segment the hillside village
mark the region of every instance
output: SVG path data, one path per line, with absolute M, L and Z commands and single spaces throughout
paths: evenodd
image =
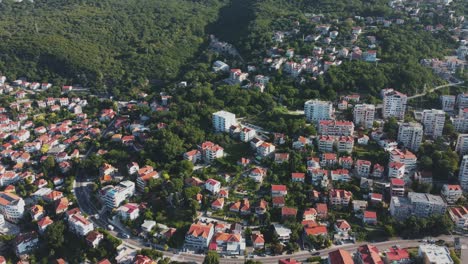
M 57 234 L 73 246 L 77 257 L 87 258 L 88 263 L 153 263 L 167 256 L 180 260 L 215 252 L 228 261 L 265 260 L 279 255 L 278 263 L 302 263 L 296 259 L 333 264 L 370 263 L 454 263 L 466 248 L 463 236 L 468 230 L 468 93 L 453 88 L 464 84 L 459 75 L 466 69 L 468 26 L 463 17 L 449 17 L 456 26 L 449 30 L 459 43 L 452 57 L 421 59 L 420 64 L 430 68 L 445 81 L 442 85 L 410 95 L 389 87 L 380 89 L 379 99 L 358 93 L 341 94 L 334 101 L 317 98 L 304 98 L 301 110 L 285 110 L 286 117 L 303 121 L 302 134 L 276 131 L 248 115 L 240 115 L 221 107 L 198 120 L 207 134 L 183 130 L 186 120 L 177 116 L 176 111 L 191 111 L 175 91 L 191 86 L 182 80 L 173 91 L 149 95 L 143 92 L 130 101 L 119 101 L 91 95 L 87 89 L 71 85 L 56 86 L 50 83 L 30 82 L 25 78 L 10 81 L 7 76 L 0 76 L 1 105 L 0 110 L 0 231 L 2 238 L 0 264 L 15 258 L 20 263 L 36 263 L 36 254 L 47 259 L 50 241 L 57 241 Z M 394 0 L 390 5 L 405 12 L 406 18 L 364 17 L 349 18 L 356 25 L 343 32 L 344 25 L 320 15 L 308 15 L 312 28 L 295 21 L 292 29 L 275 31 L 272 37 L 277 45 L 268 49 L 256 65 L 241 64 L 242 56 L 235 47 L 212 36 L 209 50 L 225 56 L 226 60 L 214 60 L 212 70 L 217 77 L 217 83 L 269 94 L 269 83 L 283 76 L 301 84 L 317 79 L 332 67 L 339 67 L 344 61 L 359 60 L 377 65 L 381 60 L 378 46 L 383 44 L 374 35 L 378 30 L 399 27 L 411 22 L 433 33 L 445 30 L 445 26 L 419 24 L 419 9 Z M 161 135 L 175 129 L 191 141 L 165 141 Z M 298 38 L 311 45 L 310 53 L 297 52 L 289 43 Z M 436 95 L 437 100 L 422 108 L 418 99 Z M 393 238 L 409 239 L 403 244 L 384 242 Z M 72 261 L 59 258 L 53 263 L 68 263 Z

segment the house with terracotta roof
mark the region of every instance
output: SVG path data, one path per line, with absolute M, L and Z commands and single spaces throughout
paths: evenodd
M 384 253 L 384 259 L 385 263 L 396 264 L 408 264 L 412 263 L 412 262 L 411 258 L 407 249 L 403 249 L 397 246 L 394 246 L 390 248 Z
M 302 263 L 295 260 L 296 259 L 289 258 L 287 259 L 280 259 L 278 262 L 278 264 L 300 264 Z
M 286 207 L 282 207 L 281 210 L 281 214 L 282 220 L 291 219 L 295 219 L 297 215 L 297 209 L 295 208 Z
M 402 179 L 396 178 L 392 178 L 390 182 L 390 186 L 391 194 L 392 198 L 394 196 L 404 197 L 405 193 L 405 181 Z
M 463 191 L 460 185 L 456 185 L 444 184 L 441 191 L 441 195 L 445 200 L 448 204 L 453 204 L 457 202 L 463 195 Z
M 272 197 L 281 196 L 286 196 L 287 194 L 287 189 L 286 185 L 271 185 L 271 195 Z
M 383 201 L 383 195 L 379 193 L 370 193 L 369 196 L 370 203 L 373 205 L 377 205 L 382 203 Z
M 134 220 L 139 217 L 140 213 L 140 210 L 138 204 L 134 203 L 127 203 L 117 208 L 117 212 L 120 217 L 124 220 L 130 219 L 128 220 Z
M 251 169 L 248 176 L 256 182 L 260 183 L 264 181 L 263 180 L 267 173 L 267 171 L 265 168 L 257 167 L 253 167 L 255 168 Z
M 212 238 L 214 234 L 214 228 L 212 224 L 194 223 L 193 223 L 185 236 L 185 244 L 184 246 L 188 248 L 199 249 L 207 249 Z
M 38 246 L 39 244 L 39 240 L 38 235 L 36 232 L 32 231 L 33 232 L 21 233 L 15 237 L 14 242 L 15 252 L 17 256 L 22 256 L 20 255 L 28 254 L 35 250 Z
M 307 236 L 326 236 L 328 235 L 328 231 L 326 226 L 317 224 L 315 221 L 302 221 L 302 224 L 304 228 L 304 234 Z
M 317 213 L 316 209 L 312 208 L 309 208 L 305 210 L 303 214 L 303 220 L 306 221 L 315 221 L 317 217 L 318 213 Z
M 223 198 L 228 198 L 229 196 L 229 190 L 225 189 L 221 189 L 218 194 L 218 197 Z
M 224 198 L 219 198 L 215 200 L 211 203 L 211 209 L 214 210 L 222 210 L 224 206 Z
M 35 204 L 37 205 L 32 206 L 30 210 L 30 214 L 33 221 L 37 221 L 41 219 L 45 214 L 43 207 L 41 205 Z
M 255 233 L 251 235 L 251 239 L 252 243 L 254 249 L 263 249 L 265 245 L 265 240 L 263 234 L 259 233 Z
M 381 178 L 383 175 L 385 168 L 381 165 L 377 163 L 375 164 L 374 164 L 372 173 L 372 177 L 377 178 Z
M 320 219 L 324 219 L 328 217 L 328 208 L 327 204 L 323 203 L 317 203 L 315 206 L 315 208 L 317 212 L 317 218 Z
M 448 210 L 450 218 L 451 218 L 457 228 L 463 230 L 468 230 L 468 208 L 465 206 L 460 206 L 456 207 L 452 207 Z
M 299 173 L 295 172 L 297 173 L 292 173 L 291 176 L 291 180 L 294 182 L 300 182 L 304 183 L 305 179 L 305 173 Z
M 349 182 L 352 180 L 348 170 L 346 169 L 337 169 L 335 170 L 331 170 L 331 177 L 332 181 L 345 182 Z
M 329 202 L 331 206 L 348 206 L 352 197 L 352 193 L 349 191 L 344 190 L 340 189 L 334 189 L 329 192 Z
M 289 153 L 275 153 L 274 159 L 275 163 L 280 164 L 285 163 L 283 162 L 288 162 L 289 160 Z
M 208 179 L 205 183 L 204 185 L 206 190 L 212 193 L 212 194 L 216 194 L 220 191 L 221 187 L 221 183 L 219 181 L 212 179 Z
M 394 161 L 396 162 L 390 162 L 388 165 L 388 177 L 391 178 L 403 178 L 406 171 L 406 168 L 404 163 Z
M 103 234 L 97 231 L 92 230 L 94 231 L 89 232 L 86 237 L 86 241 L 88 245 L 94 248 L 97 248 L 101 240 L 105 239 L 104 238 Z
M 232 203 L 229 209 L 230 212 L 238 213 L 240 211 L 241 205 L 241 201 L 236 201 L 238 202 L 234 202 L 233 205 Z
M 343 219 L 339 219 L 335 221 L 334 227 L 335 231 L 339 233 L 340 234 L 349 233 L 347 232 L 351 231 L 351 227 L 349 223 L 345 220 Z
M 363 216 L 363 223 L 373 225 L 377 224 L 377 212 L 373 211 L 365 210 Z
M 276 196 L 272 197 L 272 204 L 274 208 L 279 208 L 284 207 L 286 203 L 285 201 L 285 197 L 283 196 Z
M 332 167 L 336 165 L 337 163 L 337 154 L 335 153 L 323 153 L 321 156 L 320 162 L 320 166 L 325 167 Z
M 41 234 L 45 232 L 46 228 L 54 222 L 49 216 L 45 216 L 37 222 L 39 233 L 41 233 Z
M 355 257 L 358 264 L 385 264 L 380 256 L 380 253 L 377 247 L 375 246 L 366 244 L 358 247 Z
M 337 249 L 339 250 L 331 251 L 328 255 L 328 264 L 354 264 L 354 261 L 351 255 L 348 251 L 341 249 Z
M 212 244 L 210 244 L 210 249 L 215 248 L 215 250 L 223 254 L 228 255 L 243 255 L 246 246 L 245 244 L 245 240 L 240 234 L 234 233 L 218 233 L 214 235 Z
M 112 264 L 108 259 L 104 259 L 100 261 L 99 260 L 98 264 Z
M 156 264 L 156 261 L 147 256 L 141 255 L 136 255 L 133 262 L 135 264 Z
M 56 214 L 60 214 L 64 212 L 68 209 L 69 203 L 68 198 L 64 197 L 55 202 L 55 212 Z

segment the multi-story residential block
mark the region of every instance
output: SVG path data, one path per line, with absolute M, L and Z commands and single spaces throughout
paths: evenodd
M 403 178 L 405 173 L 405 164 L 401 162 L 389 162 L 388 169 L 388 177 L 391 178 Z
M 329 202 L 331 206 L 348 206 L 350 201 L 352 197 L 352 193 L 349 191 L 344 190 L 340 189 L 334 189 L 329 192 Z
M 443 111 L 447 112 L 454 111 L 455 104 L 456 100 L 456 97 L 452 95 L 444 95 L 440 96 L 441 107 Z
M 213 127 L 215 132 L 228 132 L 230 127 L 237 124 L 235 114 L 222 110 L 217 112 L 213 113 L 212 117 Z
M 160 177 L 160 175 L 158 171 L 154 170 L 155 169 L 151 166 L 148 165 L 142 168 L 141 168 L 137 171 L 138 175 L 136 180 L 137 188 L 141 191 L 143 191 L 147 184 L 151 179 L 156 179 Z
M 461 207 L 450 207 L 448 211 L 451 218 L 457 228 L 464 230 L 468 230 L 468 208 L 464 206 L 459 206 Z
M 185 247 L 189 248 L 198 249 L 207 249 L 210 242 L 214 234 L 214 228 L 212 224 L 194 223 L 193 223 L 185 236 Z
M 459 155 L 464 155 L 468 153 L 468 134 L 459 134 L 457 140 L 455 151 L 458 152 Z
M 78 210 L 72 209 L 67 212 L 67 220 L 69 225 L 69 229 L 76 234 L 83 236 L 85 236 L 90 232 L 94 230 L 94 226 L 92 222 L 91 222 L 83 215 L 79 209 Z
M 135 183 L 127 180 L 120 182 L 117 186 L 107 185 L 101 189 L 101 195 L 102 199 L 107 207 L 111 209 L 116 208 L 125 200 L 135 194 Z
M 271 185 L 271 195 L 272 197 L 285 196 L 287 195 L 287 189 L 286 185 Z
M 383 108 L 382 112 L 383 114 L 383 118 L 388 119 L 386 118 L 394 117 L 398 119 L 403 119 L 405 114 L 407 101 L 407 95 L 399 92 L 392 89 L 386 89 L 383 91 L 385 91 L 383 95 Z
M 463 195 L 463 193 L 462 189 L 460 185 L 456 185 L 444 184 L 441 191 L 441 195 L 445 200 L 448 204 L 453 204 L 457 202 Z
M 391 194 L 392 198 L 394 196 L 404 197 L 405 193 L 405 183 L 403 179 L 395 178 L 393 178 L 392 177 L 390 186 Z
M 468 106 L 468 93 L 462 93 L 457 96 L 456 104 L 459 109 L 467 108 Z
M 465 192 L 468 192 L 468 155 L 464 155 L 462 158 L 461 165 L 460 165 L 458 178 L 460 185 Z
M 342 168 L 350 170 L 352 167 L 354 162 L 351 156 L 343 156 L 339 158 L 339 164 Z
M 320 166 L 323 167 L 332 167 L 336 165 L 337 163 L 337 154 L 335 153 L 324 153 L 321 155 Z
M 124 220 L 134 220 L 139 217 L 140 212 L 138 204 L 132 203 L 127 203 L 127 204 L 120 206 L 117 210 L 118 215 Z
M 381 178 L 383 175 L 385 168 L 381 165 L 377 163 L 375 164 L 374 164 L 372 173 L 372 177 L 377 178 Z
M 346 169 L 338 169 L 336 170 L 332 170 L 331 173 L 331 177 L 332 181 L 346 182 L 350 182 L 352 180 L 350 174 L 349 176 L 349 171 Z
M 216 251 L 220 252 L 221 254 L 230 255 L 243 255 L 246 247 L 245 240 L 241 235 L 242 234 L 237 234 L 220 232 L 215 234 L 213 240 L 216 244 Z
M 304 108 L 304 112 L 306 117 L 307 122 L 316 122 L 322 120 L 329 120 L 333 119 L 333 108 L 332 103 L 327 101 L 314 100 L 310 100 L 305 102 Z
M 12 170 L 5 171 L 3 168 L 3 173 L 0 174 L 0 186 L 6 186 L 17 183 L 17 182 L 21 180 L 21 179 L 20 175 L 16 172 Z
M 456 131 L 460 133 L 467 133 L 468 131 L 468 108 L 464 108 L 459 110 L 458 116 L 452 117 L 451 118 L 452 123 L 455 128 Z
M 247 127 L 243 127 L 245 128 L 242 128 L 239 134 L 239 137 L 242 142 L 248 142 L 253 139 L 256 135 L 256 131 L 253 129 Z
M 202 160 L 202 155 L 201 151 L 200 151 L 196 149 L 183 153 L 185 154 L 183 156 L 184 160 L 187 160 L 193 163 L 194 164 Z
M 357 160 L 356 163 L 355 167 L 356 173 L 358 177 L 362 177 L 366 178 L 370 175 L 371 169 L 371 162 L 367 160 Z
M 206 190 L 213 194 L 217 194 L 220 191 L 221 187 L 221 183 L 218 181 L 214 179 L 209 179 L 205 182 L 205 186 L 204 184 Z
M 343 153 L 350 153 L 353 151 L 354 143 L 354 138 L 350 136 L 342 136 L 337 139 L 337 148 L 338 152 Z
M 223 148 L 217 144 L 212 143 L 214 142 L 207 141 L 205 142 L 204 142 L 199 146 L 199 150 L 203 159 L 206 163 L 210 163 L 216 159 L 221 158 L 224 156 L 224 148 Z
M 271 154 L 274 153 L 276 148 L 275 145 L 272 144 L 267 142 L 263 142 L 260 146 L 257 147 L 257 154 L 262 157 L 267 157 Z
M 390 162 L 400 162 L 405 164 L 405 174 L 411 174 L 416 170 L 417 166 L 417 156 L 408 150 L 404 150 L 404 151 L 397 149 L 396 149 L 390 152 Z
M 333 147 L 335 142 L 335 138 L 336 137 L 332 136 L 323 135 L 318 137 L 318 150 L 321 152 L 333 152 Z
M 420 244 L 419 247 L 418 252 L 418 256 L 422 258 L 423 259 L 423 263 L 428 264 L 437 264 L 441 263 L 446 264 L 454 264 L 454 262 L 450 255 L 450 252 L 447 247 L 443 246 L 439 246 L 434 244 Z
M 423 128 L 421 124 L 414 122 L 410 122 L 408 123 L 402 123 L 399 125 L 398 136 L 398 141 L 404 144 L 405 147 L 416 151 L 418 150 L 423 138 Z
M 390 208 L 390 212 L 393 217 L 400 219 L 405 219 L 412 215 L 425 218 L 434 215 L 440 215 L 446 213 L 447 205 L 443 199 L 439 196 L 423 193 L 408 192 L 408 197 L 403 197 L 395 196 L 391 198 Z
M 375 106 L 370 104 L 358 104 L 354 106 L 353 113 L 353 121 L 356 126 L 361 126 L 366 129 L 371 128 L 372 128 L 375 116 Z
M 312 143 L 311 139 L 306 137 L 300 136 L 299 136 L 296 141 L 295 140 L 292 144 L 292 147 L 295 149 L 302 149 L 311 144 Z
M 366 244 L 366 245 L 359 246 L 355 255 L 356 263 L 359 264 L 382 264 L 383 262 L 382 258 L 380 257 L 380 253 L 377 247 L 375 246 Z
M 21 233 L 15 237 L 14 241 L 15 253 L 18 257 L 32 252 L 34 250 L 39 246 L 39 237 L 37 233 L 33 231 L 32 232 L 22 233 Z
M 310 170 L 308 170 L 308 174 L 311 176 L 311 180 L 313 185 L 316 186 L 320 185 L 323 180 L 328 178 L 328 170 L 323 169 L 319 168 L 313 168 Z
M 424 128 L 424 134 L 432 137 L 435 138 L 442 136 L 442 134 L 445 122 L 445 113 L 443 110 L 433 109 L 427 110 L 427 109 L 423 111 L 422 116 L 422 121 Z
M 353 122 L 347 121 L 324 120 L 323 120 L 322 119 L 319 123 L 318 131 L 321 135 L 342 136 L 352 136 L 354 132 L 354 126 Z
M 305 181 L 305 173 L 292 173 L 291 176 L 291 180 L 294 182 L 300 182 L 304 183 Z
M 4 217 L 7 220 L 13 222 L 17 222 L 23 217 L 25 204 L 24 200 L 20 197 L 12 193 L 4 192 L 0 192 L 0 212 Z

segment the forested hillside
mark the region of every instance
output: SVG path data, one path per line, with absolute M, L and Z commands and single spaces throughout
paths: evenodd
M 224 1 L 212 0 L 189 1 L 185 0 L 37 0 L 32 3 L 15 3 L 7 0 L 0 3 L 0 71 L 11 78 L 24 76 L 30 79 L 54 81 L 54 78 L 65 78 L 76 83 L 88 85 L 96 82 L 96 86 L 126 84 L 136 80 L 142 82 L 146 79 L 161 79 L 174 78 L 179 72 L 182 65 L 196 53 L 206 37 L 205 28 L 210 22 L 216 20 L 219 9 Z

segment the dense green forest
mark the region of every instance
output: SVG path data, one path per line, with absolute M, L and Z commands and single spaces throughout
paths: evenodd
M 364 26 L 364 22 L 354 18 L 358 16 L 380 16 L 391 19 L 408 15 L 391 9 L 385 0 L 362 1 L 358 0 L 224 0 L 66 0 L 37 0 L 33 2 L 15 3 L 11 0 L 0 2 L 0 72 L 12 79 L 24 76 L 30 80 L 50 81 L 56 84 L 79 84 L 105 91 L 119 98 L 129 93 L 132 87 L 155 87 L 149 84 L 165 84 L 183 79 L 191 83 L 197 82 L 203 85 L 218 80 L 211 72 L 210 65 L 216 57 L 206 52 L 209 34 L 214 34 L 222 40 L 233 43 L 247 63 L 260 66 L 266 50 L 275 44 L 272 40 L 272 33 L 278 30 L 291 30 L 293 21 L 300 22 L 301 33 L 306 34 L 313 32 L 316 24 L 309 22 L 312 14 L 322 14 L 326 21 L 343 35 L 347 34 L 353 26 Z M 424 30 L 424 24 L 450 23 L 444 15 L 437 15 L 423 16 L 420 23 L 407 22 L 403 27 L 366 31 L 366 35 L 374 35 L 379 43 L 377 51 L 382 61 L 377 65 L 356 61 L 345 61 L 341 66 L 333 68 L 316 80 L 310 80 L 301 87 L 278 76 L 267 90 L 276 98 L 282 98 L 282 104 L 288 107 L 301 107 L 303 98 L 323 97 L 334 100 L 338 94 L 353 92 L 367 93 L 376 97 L 379 90 L 386 87 L 393 87 L 410 94 L 419 91 L 426 85 L 437 85 L 441 80 L 418 63 L 421 59 L 439 57 L 449 54 L 456 46 L 447 31 L 432 33 Z M 283 44 L 295 49 L 297 54 L 308 55 L 317 43 L 307 43 L 298 38 Z M 364 35 L 356 44 L 362 47 L 366 46 Z M 232 66 L 241 67 L 247 66 L 233 62 Z M 454 8 L 455 12 L 463 12 L 463 8 Z
M 176 0 L 37 0 L 32 3 L 15 3 L 8 1 L 0 2 L 0 71 L 11 78 L 24 77 L 31 79 L 52 81 L 56 78 L 56 83 L 67 81 L 89 85 L 95 83 L 97 87 L 112 86 L 134 82 L 144 83 L 146 79 L 153 80 L 173 78 L 178 75 L 180 69 L 197 51 L 206 38 L 205 27 L 217 18 L 218 10 L 224 1 L 212 0 L 202 0 L 196 1 Z

